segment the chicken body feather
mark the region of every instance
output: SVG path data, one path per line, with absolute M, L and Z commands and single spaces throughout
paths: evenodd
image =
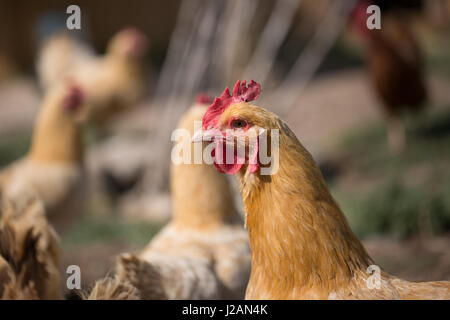
M 86 199 L 86 179 L 83 167 L 78 164 L 50 163 L 43 163 L 26 158 L 4 169 L 5 171 L 0 174 L 0 184 L 5 195 L 9 197 L 17 197 L 27 192 L 34 192 L 36 196 L 43 200 L 47 213 L 49 219 L 56 228 L 60 231 L 66 230 L 80 214 L 83 208 L 83 203 Z
M 62 295 L 59 265 L 60 247 L 58 238 L 54 230 L 48 223 L 42 202 L 32 194 L 22 195 L 17 198 L 5 198 L 2 202 L 2 210 L 0 220 L 0 299 L 60 299 Z
M 92 289 L 88 292 L 84 291 L 76 292 L 78 298 L 82 300 L 140 300 L 140 294 L 138 290 L 128 282 L 122 281 L 116 277 L 108 277 L 96 281 Z

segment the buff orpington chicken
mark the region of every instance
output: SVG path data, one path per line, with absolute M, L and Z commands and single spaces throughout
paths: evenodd
M 145 93 L 146 87 L 144 57 L 147 51 L 148 43 L 147 37 L 139 30 L 135 28 L 126 28 L 114 35 L 110 41 L 105 55 L 101 56 L 96 55 L 89 47 L 66 33 L 57 33 L 45 41 L 40 51 L 37 66 L 37 71 L 41 87 L 46 91 L 63 81 L 71 80 L 77 82 L 83 89 L 91 101 L 90 105 L 91 111 L 90 121 L 98 125 L 102 125 L 115 115 L 135 105 Z
M 126 254 L 121 256 L 117 272 L 120 278 L 128 280 L 131 284 L 137 287 L 143 299 L 243 299 L 250 272 L 250 255 L 247 232 L 244 230 L 242 220 L 234 205 L 232 193 L 226 177 L 217 173 L 212 165 L 204 164 L 194 164 L 194 145 L 191 141 L 195 120 L 200 126 L 202 117 L 206 110 L 205 96 L 202 96 L 195 105 L 191 107 L 179 122 L 179 128 L 184 130 L 184 138 L 177 142 L 174 149 L 180 157 L 186 156 L 190 163 L 172 164 L 171 175 L 171 186 L 173 209 L 173 218 L 151 241 L 138 255 Z
M 60 251 L 59 240 L 55 232 L 47 221 L 43 204 L 37 197 L 30 193 L 13 199 L 9 198 L 2 199 L 0 215 L 0 299 L 20 300 L 62 299 L 62 295 L 59 262 Z
M 450 282 L 411 282 L 399 279 L 383 271 L 376 266 L 350 228 L 343 213 L 329 191 L 318 167 L 312 157 L 285 123 L 272 112 L 248 103 L 258 98 L 261 86 L 253 81 L 248 85 L 238 80 L 231 95 L 228 89 L 209 107 L 203 118 L 202 128 L 193 137 L 193 141 L 212 140 L 212 156 L 217 170 L 227 174 L 237 174 L 246 213 L 246 224 L 248 229 L 252 260 L 251 274 L 246 293 L 246 299 L 450 299 Z M 235 152 L 235 141 L 241 141 L 246 147 L 244 154 Z M 268 162 L 265 156 L 267 150 L 270 157 Z M 226 161 L 227 154 L 231 161 Z
M 83 164 L 83 152 L 82 129 L 89 113 L 83 94 L 79 87 L 71 83 L 67 83 L 53 89 L 45 96 L 36 121 L 30 148 L 25 157 L 14 162 L 0 171 L 0 190 L 7 197 L 20 198 L 20 194 L 35 193 L 43 202 L 48 219 L 58 232 L 65 231 L 81 212 L 86 189 L 86 182 Z

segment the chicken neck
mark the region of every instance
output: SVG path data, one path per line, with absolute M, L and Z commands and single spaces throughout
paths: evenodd
M 229 184 L 225 176 L 217 172 L 215 168 L 211 165 L 203 164 L 182 164 L 172 166 L 171 177 L 171 181 L 173 205 L 173 222 L 185 228 L 188 227 L 198 229 L 211 229 L 223 226 L 225 224 L 236 223 L 241 224 L 242 222 L 234 204 Z
M 247 174 L 241 170 L 239 177 L 241 189 L 247 215 L 247 224 L 252 255 L 252 270 L 246 298 L 255 299 L 261 298 L 270 299 L 327 298 L 328 293 L 334 291 L 351 280 L 355 273 L 366 269 L 371 263 L 371 259 L 351 230 L 341 210 L 329 192 L 321 173 L 312 157 L 286 125 L 279 120 L 278 127 L 280 131 L 279 156 L 279 170 L 274 175 Z
M 71 116 L 61 105 L 61 97 L 55 96 L 51 96 L 45 101 L 41 109 L 34 129 L 29 158 L 37 161 L 46 162 L 73 163 L 79 163 L 82 161 L 83 153 L 81 128 L 81 124 L 74 121 Z

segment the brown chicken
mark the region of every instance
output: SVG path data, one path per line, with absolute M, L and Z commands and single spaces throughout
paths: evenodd
M 211 164 L 184 164 L 172 165 L 171 176 L 171 183 L 173 203 L 173 219 L 152 240 L 147 247 L 136 256 L 128 254 L 121 257 L 118 269 L 119 276 L 126 279 L 139 289 L 143 299 L 240 299 L 244 297 L 250 271 L 250 254 L 247 234 L 242 225 L 242 221 L 233 203 L 233 199 L 227 179 L 215 171 Z M 180 153 L 191 151 L 191 155 L 186 157 L 194 163 L 194 146 L 191 142 L 191 136 L 194 131 L 194 121 L 198 121 L 199 125 L 206 108 L 205 104 L 196 104 L 184 115 L 179 124 L 179 128 L 185 129 L 185 137 L 175 145 L 183 148 Z
M 0 221 L 0 299 L 62 299 L 60 283 L 59 262 L 60 249 L 58 237 L 52 227 L 48 224 L 43 205 L 36 197 L 29 195 L 23 195 L 16 199 L 7 199 L 2 202 Z
M 59 232 L 63 230 L 81 213 L 85 190 L 85 179 L 83 165 L 82 125 L 88 114 L 88 108 L 84 103 L 83 92 L 71 83 L 52 90 L 45 97 L 35 125 L 30 149 L 26 156 L 0 171 L 0 190 L 6 196 L 19 198 L 22 193 L 34 193 L 43 201 L 49 220 Z
M 421 51 L 407 15 L 399 9 L 392 9 L 387 12 L 382 11 L 381 29 L 369 30 L 366 25 L 368 15 L 365 10 L 372 3 L 368 1 L 360 1 L 354 9 L 351 20 L 352 25 L 361 34 L 367 45 L 366 52 L 366 57 L 369 75 L 374 89 L 383 104 L 387 122 L 388 145 L 394 153 L 402 151 L 406 144 L 405 126 L 401 117 L 403 111 L 418 112 L 424 107 L 427 96 L 427 92 L 424 75 L 424 63 Z
M 107 51 L 104 56 L 97 56 L 86 46 L 65 33 L 59 33 L 49 38 L 42 47 L 37 65 L 38 76 L 42 87 L 46 91 L 63 81 L 69 79 L 73 80 L 80 84 L 91 102 L 91 113 L 90 120 L 98 124 L 102 124 L 118 113 L 132 107 L 144 95 L 146 88 L 146 83 L 143 59 L 147 51 L 148 41 L 145 35 L 140 31 L 134 28 L 129 28 L 121 31 L 113 37 L 108 45 Z
M 227 90 L 208 109 L 203 118 L 203 128 L 194 135 L 194 141 L 213 139 L 213 160 L 218 171 L 230 174 L 237 174 L 247 217 L 246 222 L 249 234 L 252 259 L 252 269 L 245 299 L 450 299 L 450 282 L 429 282 L 415 283 L 399 279 L 382 271 L 376 266 L 350 228 L 343 213 L 329 191 L 318 167 L 311 156 L 284 122 L 274 114 L 262 108 L 247 103 L 259 97 L 260 85 L 252 81 L 248 87 L 238 81 L 231 96 Z M 246 142 L 246 154 L 239 156 L 245 161 L 239 161 L 234 142 L 239 139 Z M 267 144 L 271 162 L 269 162 L 261 154 Z M 225 161 L 227 153 L 231 153 L 231 161 Z

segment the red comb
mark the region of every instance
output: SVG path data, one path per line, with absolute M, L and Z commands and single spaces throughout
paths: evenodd
M 67 90 L 63 99 L 63 105 L 66 110 L 68 110 L 72 111 L 77 109 L 82 103 L 84 99 L 84 95 L 83 91 L 79 86 L 71 84 L 67 89 Z
M 259 97 L 261 90 L 261 85 L 253 80 L 247 86 L 245 80 L 243 81 L 238 80 L 235 85 L 233 89 L 233 95 L 230 95 L 229 89 L 227 87 L 219 98 L 215 98 L 214 102 L 210 105 L 205 114 L 203 118 L 203 128 L 206 129 L 213 127 L 217 124 L 218 119 L 225 109 L 234 103 L 243 102 L 249 102 L 255 100 Z
M 207 94 L 205 93 L 200 93 L 196 95 L 195 102 L 199 104 L 209 105 L 213 103 L 213 98 Z

